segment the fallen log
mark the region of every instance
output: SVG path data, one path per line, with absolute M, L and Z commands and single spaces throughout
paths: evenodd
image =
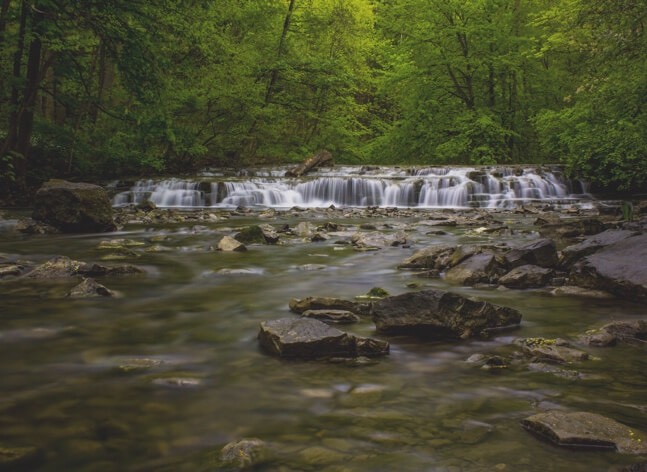
M 334 165 L 332 153 L 325 150 L 321 150 L 314 155 L 295 167 L 286 171 L 285 176 L 288 177 L 299 177 L 304 175 L 316 168 L 325 165 Z

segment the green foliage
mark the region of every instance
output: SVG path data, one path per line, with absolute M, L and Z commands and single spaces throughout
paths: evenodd
M 641 189 L 647 184 L 646 56 L 644 35 L 645 1 L 621 2 L 610 0 L 481 0 L 467 3 L 457 0 L 222 0 L 218 2 L 119 0 L 104 3 L 93 0 L 13 0 L 0 16 L 0 184 L 6 187 L 40 181 L 51 176 L 97 178 L 130 174 L 185 173 L 209 166 L 234 166 L 300 161 L 320 149 L 330 149 L 337 162 L 475 165 L 562 160 L 572 172 L 610 189 Z

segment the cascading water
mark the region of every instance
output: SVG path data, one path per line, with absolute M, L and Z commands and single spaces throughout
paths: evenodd
M 255 206 L 285 208 L 294 206 L 313 207 L 327 207 L 331 205 L 343 207 L 358 207 L 377 206 L 386 207 L 449 208 L 472 207 L 507 208 L 532 201 L 561 201 L 589 198 L 582 183 L 567 181 L 558 169 L 516 168 L 434 168 L 410 169 L 379 167 L 343 167 L 322 170 L 300 179 L 283 177 L 285 170 L 259 171 L 231 178 L 209 174 L 197 179 L 141 180 L 129 190 L 116 195 L 112 203 L 117 207 L 149 200 L 161 207 L 174 207 L 178 208 Z

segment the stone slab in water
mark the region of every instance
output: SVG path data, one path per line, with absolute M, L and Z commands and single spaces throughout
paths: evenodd
M 548 283 L 552 274 L 552 269 L 548 268 L 544 268 L 534 265 L 528 264 L 516 267 L 499 279 L 498 283 L 509 288 L 519 288 L 517 289 L 544 287 Z
M 615 230 L 611 229 L 590 237 L 579 243 L 567 247 L 562 250 L 562 257 L 560 264 L 565 267 L 569 267 L 578 260 L 591 254 L 602 248 L 622 241 L 630 237 L 640 234 L 636 231 L 622 230 Z
M 534 415 L 523 420 L 521 424 L 527 430 L 557 445 L 567 447 L 600 448 L 613 449 L 624 454 L 647 454 L 647 435 L 626 426 L 614 420 L 597 414 L 586 412 L 568 412 L 556 410 Z
M 267 352 L 281 357 L 298 358 L 324 358 L 370 356 L 379 356 L 388 354 L 390 346 L 387 342 L 375 339 L 357 337 L 341 331 L 315 319 L 305 318 L 284 318 L 261 323 L 260 331 L 258 337 L 260 344 Z
M 523 245 L 517 248 L 511 250 L 504 256 L 508 267 L 512 268 L 528 264 L 536 265 L 542 267 L 554 267 L 558 262 L 558 257 L 555 243 L 551 239 L 543 238 Z
M 490 331 L 519 325 L 522 315 L 517 310 L 469 298 L 453 293 L 441 290 L 425 290 L 388 297 L 373 303 L 371 312 L 378 332 L 390 334 L 406 334 L 435 339 L 452 339 L 485 336 Z
M 339 310 L 348 311 L 360 315 L 368 313 L 369 309 L 369 305 L 366 303 L 360 303 L 337 298 L 312 296 L 301 299 L 294 298 L 290 300 L 289 305 L 290 310 L 296 313 L 301 314 L 308 310 Z
M 75 183 L 62 180 L 49 180 L 37 192 L 35 196 L 33 215 L 34 220 L 48 224 L 64 232 L 91 232 L 114 231 L 116 227 L 113 221 L 111 202 L 106 191 L 101 186 L 85 183 Z
M 497 263 L 494 254 L 490 253 L 481 253 L 473 255 L 451 269 L 446 274 L 444 279 L 451 283 L 470 286 L 479 283 L 488 283 L 494 280 L 496 276 Z

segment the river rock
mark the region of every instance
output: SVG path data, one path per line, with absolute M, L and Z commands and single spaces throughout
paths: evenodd
M 468 258 L 459 264 L 451 268 L 445 275 L 445 280 L 451 283 L 470 286 L 479 283 L 492 283 L 496 278 L 498 265 L 494 254 L 490 253 L 479 253 Z
M 405 269 L 443 269 L 447 266 L 451 256 L 456 249 L 457 248 L 444 245 L 434 246 L 422 249 L 417 251 L 398 266 L 398 268 Z
M 522 266 L 516 267 L 500 278 L 499 277 L 498 283 L 506 287 L 519 289 L 543 287 L 549 282 L 553 272 L 551 268 L 545 268 L 534 265 L 524 265 Z
M 623 240 L 605 247 L 586 257 L 573 266 L 570 273 L 570 282 L 579 286 L 607 291 L 630 300 L 643 301 L 647 300 L 647 233 L 627 238 Z
M 0 278 L 11 276 L 17 276 L 21 275 L 25 268 L 24 266 L 16 264 L 9 264 L 7 265 L 0 265 Z
M 647 454 L 647 435 L 626 426 L 614 420 L 597 414 L 586 412 L 567 412 L 558 410 L 536 414 L 521 421 L 522 426 L 527 430 L 559 446 L 604 449 L 612 449 L 625 454 Z
M 301 314 L 302 317 L 313 318 L 329 324 L 350 324 L 359 322 L 360 320 L 359 316 L 349 311 L 341 310 L 307 310 Z
M 389 351 L 389 344 L 385 341 L 369 338 L 361 338 L 341 331 L 315 319 L 305 318 L 284 318 L 261 323 L 260 331 L 258 337 L 260 344 L 266 351 L 279 357 L 300 358 L 327 358 L 367 356 L 372 357 L 386 355 Z
M 84 264 L 83 262 L 70 259 L 69 257 L 63 256 L 57 256 L 38 266 L 25 276 L 29 278 L 40 279 L 49 279 L 65 277 L 70 277 L 78 274 L 80 269 Z
M 406 334 L 435 339 L 450 339 L 486 336 L 489 331 L 519 325 L 522 314 L 511 308 L 495 305 L 484 301 L 480 301 L 442 290 L 426 290 L 387 297 L 373 303 L 371 311 L 378 332 L 389 334 Z
M 351 236 L 351 242 L 354 247 L 361 250 L 376 250 L 388 247 L 404 245 L 407 242 L 406 235 L 402 230 L 394 234 L 386 234 L 378 232 L 364 232 L 358 231 Z
M 230 236 L 225 235 L 218 243 L 217 250 L 225 252 L 243 252 L 247 250 L 246 246 L 244 244 Z
M 101 297 L 115 297 L 115 293 L 104 286 L 98 283 L 93 278 L 84 278 L 82 282 L 70 290 L 67 295 L 70 298 L 78 298 Z
M 556 296 L 576 296 L 590 298 L 595 298 L 604 299 L 613 298 L 613 295 L 607 292 L 599 290 L 589 289 L 572 285 L 564 285 L 566 286 L 557 287 L 553 289 L 550 293 Z
M 608 324 L 596 330 L 589 331 L 581 338 L 584 343 L 591 346 L 600 347 L 605 347 L 614 345 L 619 342 L 644 347 L 647 345 L 647 320 L 636 320 L 634 321 L 616 321 Z
M 244 244 L 275 244 L 278 242 L 279 238 L 278 234 L 271 225 L 267 224 L 261 225 L 252 225 L 245 228 L 235 235 L 234 239 Z
M 370 310 L 369 304 L 328 297 L 307 297 L 303 299 L 298 299 L 294 298 L 290 300 L 289 305 L 290 310 L 296 313 L 301 314 L 308 310 L 339 310 L 348 311 L 359 315 L 368 314 Z
M 222 449 L 219 456 L 220 464 L 223 468 L 228 469 L 249 470 L 268 460 L 269 452 L 268 448 L 265 442 L 257 438 L 248 438 L 226 444 Z
M 558 262 L 558 257 L 555 243 L 551 239 L 543 238 L 523 245 L 517 248 L 511 250 L 504 255 L 506 265 L 510 268 L 514 268 L 519 266 L 528 264 L 535 265 L 542 267 L 555 267 Z
M 565 341 L 560 339 L 528 338 L 520 340 L 517 344 L 521 346 L 523 353 L 532 358 L 534 362 L 543 362 L 564 364 L 588 360 L 589 356 L 586 352 L 569 347 Z
M 556 238 L 572 238 L 584 235 L 592 235 L 597 234 L 607 229 L 607 224 L 599 219 L 587 217 L 585 218 L 575 218 L 551 220 L 537 219 L 534 224 L 539 226 L 539 232 L 543 237 Z
M 569 268 L 578 260 L 595 252 L 599 249 L 606 246 L 620 242 L 630 237 L 640 234 L 635 231 L 610 229 L 590 237 L 577 244 L 566 247 L 562 251 L 562 257 L 560 263 L 561 266 Z
M 85 183 L 74 183 L 62 180 L 49 180 L 35 193 L 34 208 L 32 216 L 34 220 L 48 224 L 64 232 L 93 232 L 114 231 L 116 227 L 113 221 L 111 201 L 106 191 L 101 186 Z

